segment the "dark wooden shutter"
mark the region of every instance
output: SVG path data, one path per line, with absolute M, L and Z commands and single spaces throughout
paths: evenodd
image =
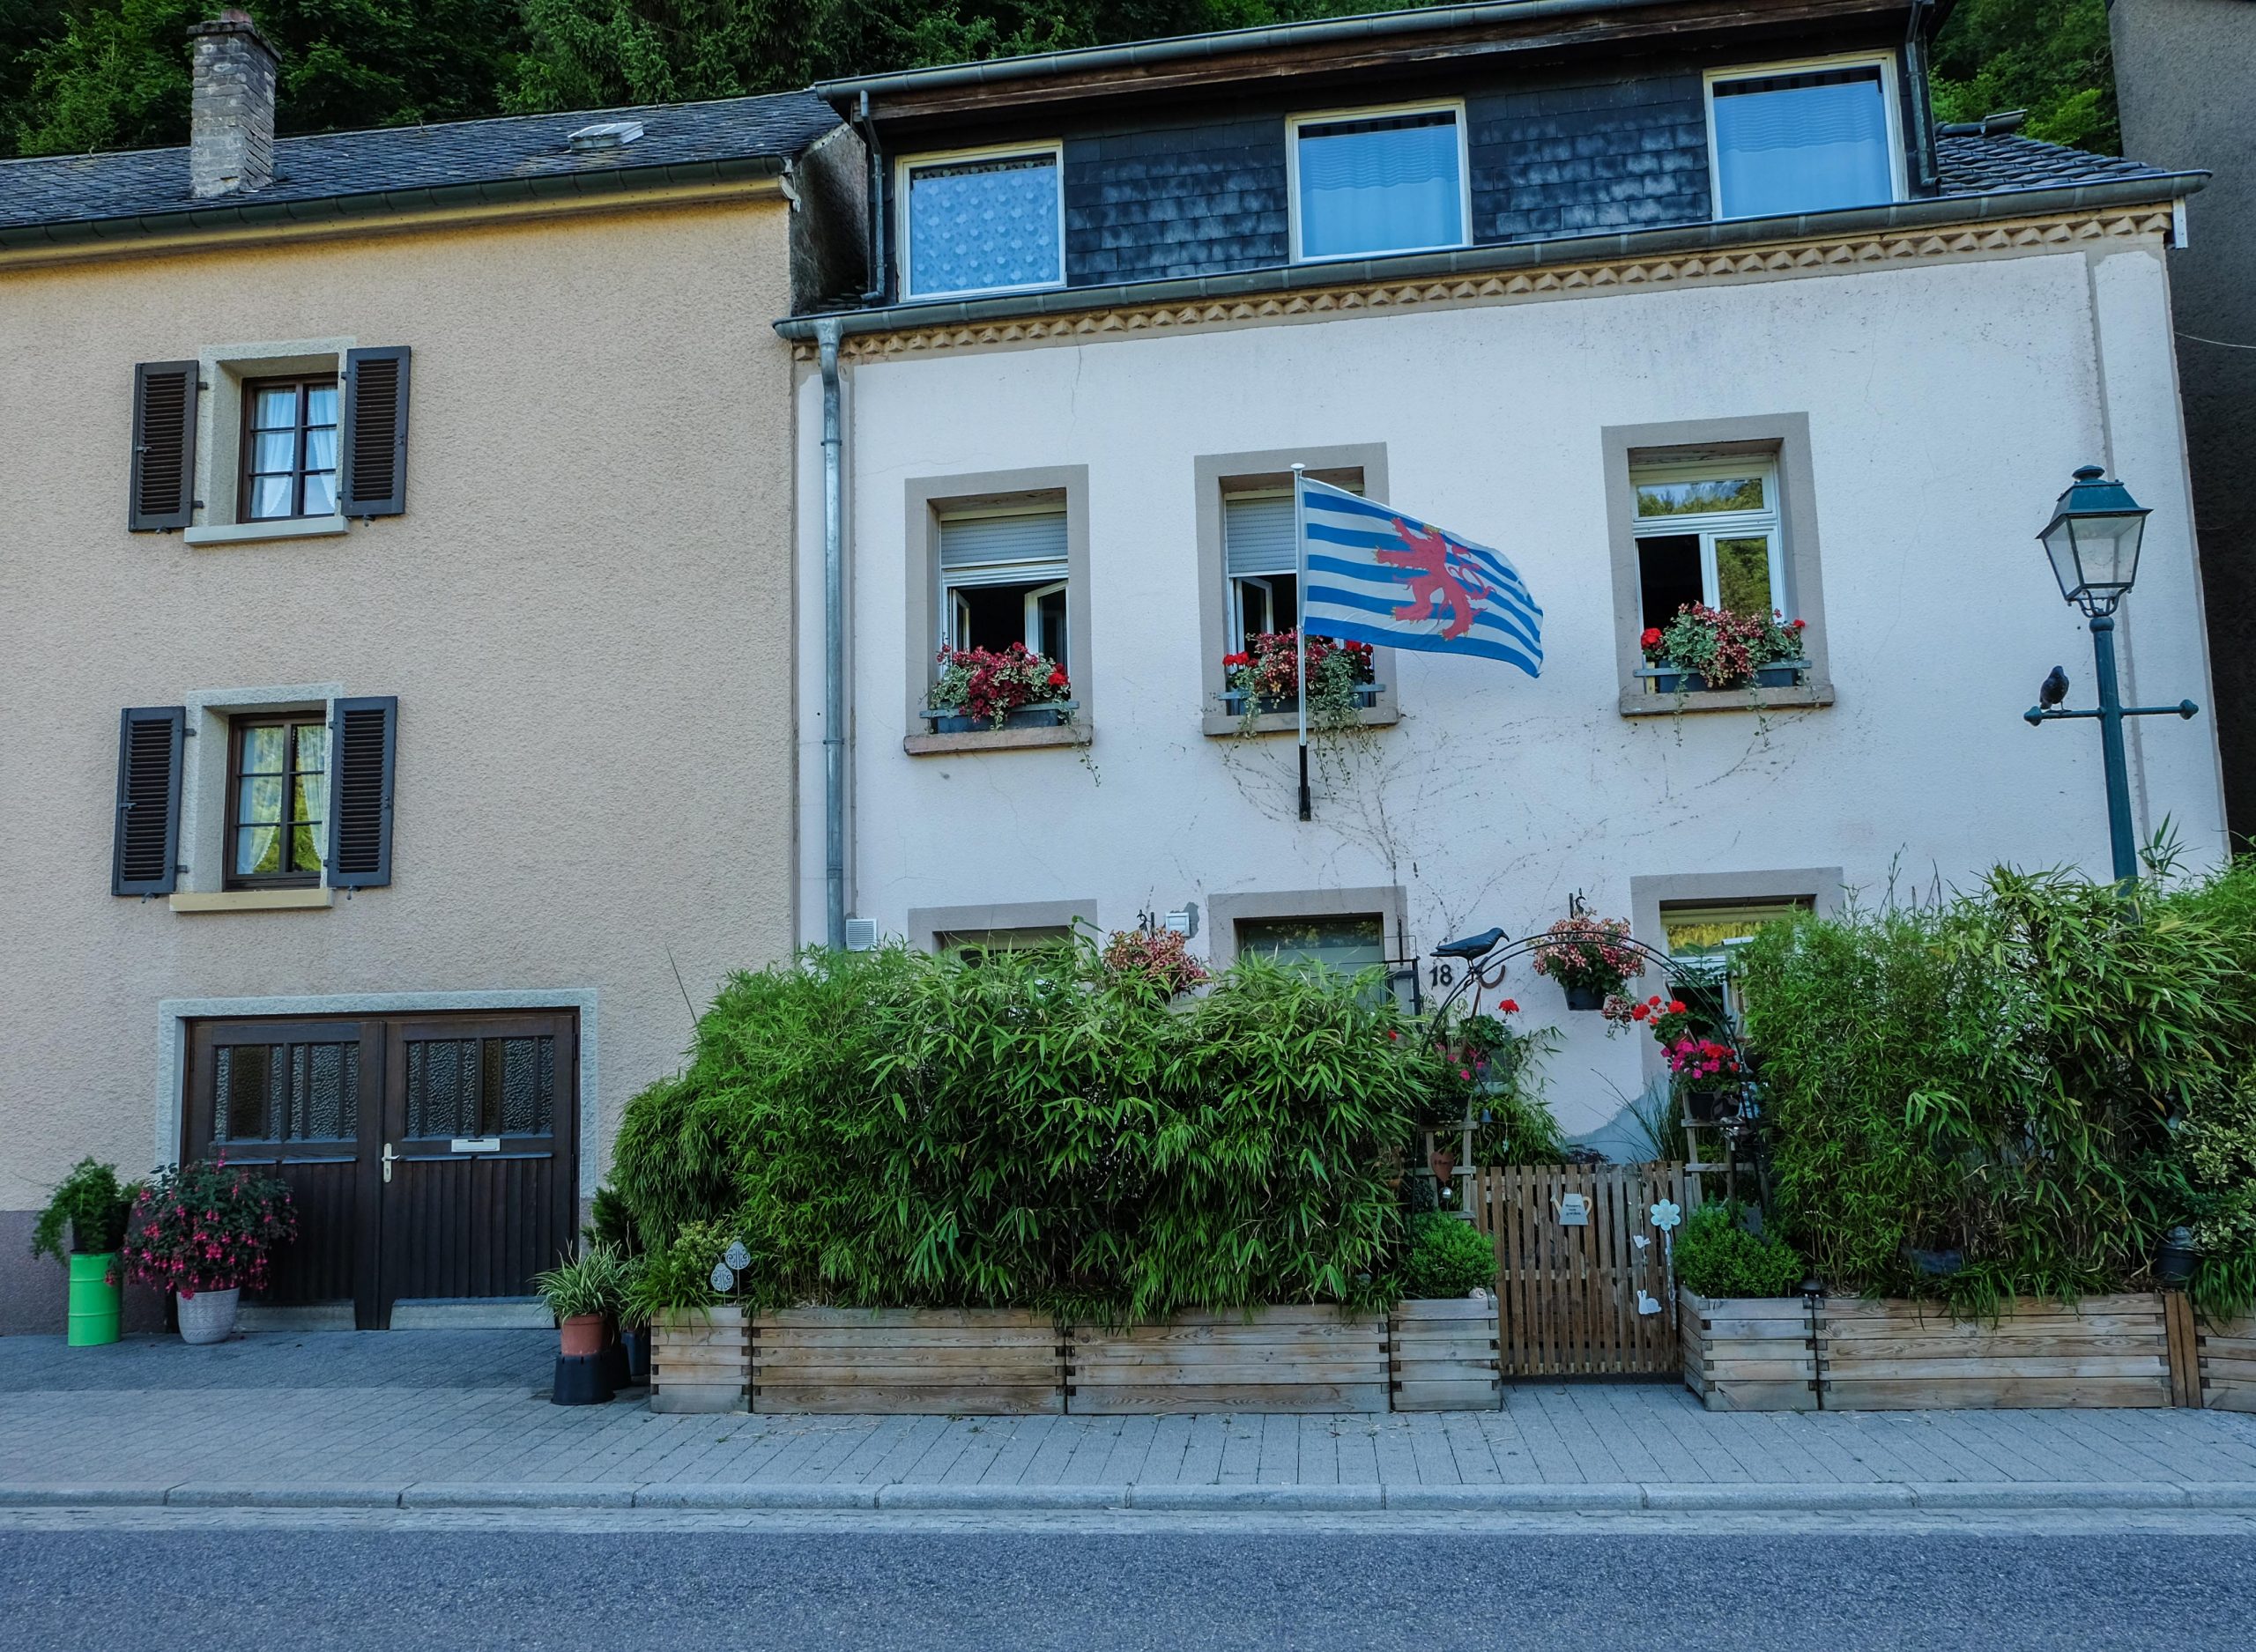
M 185 713 L 182 707 L 125 708 L 121 715 L 113 868 L 114 895 L 167 895 L 175 888 Z
M 339 513 L 351 518 L 401 514 L 404 508 L 411 350 L 407 345 L 351 350 L 345 355 L 341 426 L 342 469 Z
M 334 888 L 373 887 L 390 884 L 397 707 L 397 697 L 345 698 L 333 702 L 330 734 L 330 808 L 331 816 L 326 882 Z
M 138 363 L 135 368 L 131 460 L 130 469 L 129 529 L 137 532 L 184 528 L 192 524 L 199 363 L 189 361 Z

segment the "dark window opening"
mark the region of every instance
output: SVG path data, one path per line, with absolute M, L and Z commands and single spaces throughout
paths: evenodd
M 1698 534 L 1643 537 L 1636 541 L 1638 553 L 1642 628 L 1666 627 L 1685 604 L 1703 604 L 1705 594 L 1701 561 L 1701 543 Z

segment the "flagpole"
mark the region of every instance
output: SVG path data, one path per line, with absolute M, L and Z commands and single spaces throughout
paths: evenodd
M 1311 796 L 1309 779 L 1306 607 L 1307 589 L 1303 464 L 1292 464 L 1296 568 L 1296 668 L 1298 723 L 1298 818 L 1304 822 L 1312 819 Z

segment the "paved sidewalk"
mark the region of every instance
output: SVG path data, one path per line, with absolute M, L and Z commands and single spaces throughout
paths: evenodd
M 2178 1507 L 2256 1508 L 2256 1416 L 2193 1411 L 1709 1413 L 1683 1389 L 1663 1383 L 1511 1385 L 1503 1411 L 1411 1415 L 963 1418 L 654 1415 L 635 1394 L 599 1408 L 547 1404 L 553 1331 L 435 1331 L 256 1335 L 212 1350 L 139 1337 L 107 1349 L 67 1350 L 58 1338 L 0 1338 L 0 1503 L 405 1507 L 1500 1508 L 1568 1509 Z

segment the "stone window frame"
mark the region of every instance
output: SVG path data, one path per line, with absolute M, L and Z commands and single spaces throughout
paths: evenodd
M 1620 713 L 1624 716 L 1815 707 L 1834 703 L 1822 589 L 1821 549 L 1808 417 L 1804 411 L 1607 426 L 1599 432 L 1614 598 Z M 1785 687 L 1751 687 L 1673 694 L 1648 693 L 1636 670 L 1645 663 L 1638 642 L 1642 623 L 1636 503 L 1630 479 L 1632 468 L 1706 457 L 1764 456 L 1777 466 L 1779 519 L 1793 616 L 1804 619 L 1803 645 L 1808 664 L 1802 685 Z
M 1207 894 L 1208 962 L 1216 973 L 1230 967 L 1238 959 L 1236 927 L 1238 921 L 1350 916 L 1377 912 L 1382 919 L 1382 946 L 1389 959 L 1407 957 L 1407 900 L 1405 888 L 1399 885 L 1211 893 Z
M 911 950 L 927 953 L 936 952 L 939 935 L 969 930 L 1000 930 L 1043 928 L 1072 928 L 1077 922 L 1095 925 L 1098 904 L 1094 899 L 995 903 L 909 908 L 906 916 L 907 938 Z
M 335 374 L 342 389 L 345 357 L 359 343 L 353 337 L 337 337 L 222 344 L 199 351 L 199 376 L 205 388 L 199 399 L 195 493 L 201 522 L 183 530 L 182 542 L 192 548 L 340 536 L 351 530 L 340 511 L 325 516 L 243 521 L 240 497 L 246 384 L 264 379 Z
M 334 702 L 346 694 L 344 684 L 330 682 L 193 692 L 182 696 L 188 739 L 183 740 L 177 888 L 168 898 L 169 909 L 182 914 L 319 909 L 336 904 L 325 862 L 317 884 L 305 887 L 229 889 L 226 886 L 231 727 L 234 716 L 302 712 L 319 707 L 324 722 L 334 723 Z
M 1091 629 L 1088 466 L 1079 464 L 911 478 L 905 485 L 905 640 L 907 664 L 903 750 L 912 756 L 998 750 L 1085 745 L 1092 741 L 1093 636 Z M 1063 497 L 1067 520 L 1067 625 L 1071 648 L 1072 693 L 1078 708 L 1072 722 L 1058 726 L 942 734 L 925 732 L 924 707 L 939 643 L 940 589 L 939 522 L 943 511 L 1031 502 L 1041 496 Z
M 1199 636 L 1201 653 L 1201 730 L 1208 737 L 1235 737 L 1245 731 L 1242 720 L 1222 708 L 1220 696 L 1227 685 L 1221 663 L 1229 634 L 1222 502 L 1230 484 L 1273 479 L 1298 462 L 1310 472 L 1361 471 L 1364 496 L 1383 500 L 1389 493 L 1386 444 L 1372 441 L 1199 456 L 1194 459 Z M 1380 689 L 1372 705 L 1358 713 L 1364 726 L 1389 726 L 1400 721 L 1397 680 L 1399 653 L 1391 647 L 1377 646 L 1371 662 Z M 1258 715 L 1250 721 L 1255 735 L 1297 732 L 1296 714 Z
M 1723 905 L 1806 900 L 1819 916 L 1837 915 L 1847 901 L 1844 869 L 1839 865 L 1731 871 L 1642 875 L 1630 878 L 1631 935 L 1664 955 L 1668 953 L 1662 916 L 1664 907 L 1690 904 Z M 1641 1053 L 1642 1070 L 1648 1084 L 1667 1072 L 1658 1043 L 1645 1036 Z M 1644 988 L 1648 996 L 1659 983 Z

